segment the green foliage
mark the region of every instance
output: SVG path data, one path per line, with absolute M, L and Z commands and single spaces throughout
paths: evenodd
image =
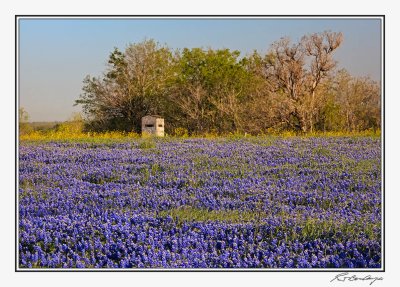
M 175 128 L 173 132 L 173 135 L 178 137 L 182 137 L 184 138 L 188 137 L 188 130 L 186 128 L 178 127 L 179 128 Z
M 331 53 L 341 44 L 341 34 L 325 32 L 306 36 L 297 43 L 291 43 L 287 37 L 274 43 L 264 56 L 256 51 L 245 57 L 241 57 L 240 52 L 227 49 L 195 48 L 172 51 L 169 47 L 161 45 L 151 39 L 128 45 L 124 52 L 115 48 L 109 55 L 108 66 L 103 76 L 97 78 L 88 76 L 83 81 L 83 92 L 74 103 L 82 106 L 85 118 L 83 127 L 79 125 L 65 124 L 58 126 L 60 130 L 110 131 L 141 132 L 141 118 L 146 115 L 155 114 L 165 117 L 167 134 L 183 137 L 197 135 L 212 137 L 220 135 L 267 134 L 280 134 L 287 133 L 288 136 L 322 132 L 349 132 L 369 130 L 378 131 L 381 125 L 380 112 L 380 84 L 368 78 L 351 77 L 345 70 L 335 71 Z M 319 63 L 318 51 L 326 61 Z
M 57 133 L 58 132 L 65 134 L 76 134 L 80 133 L 84 131 L 84 122 L 82 116 L 79 114 L 74 114 L 70 120 L 56 125 L 54 129 Z
M 321 110 L 322 114 L 320 120 L 320 122 L 316 124 L 319 125 L 319 130 L 320 130 L 327 131 L 325 130 L 334 131 L 338 131 L 343 130 L 345 124 L 344 119 L 344 118 L 341 114 L 341 108 L 339 104 L 335 100 L 335 96 L 336 95 L 332 94 L 327 97 L 327 98 L 324 105 Z
M 161 46 L 153 40 L 146 40 L 137 44 L 130 44 L 123 53 L 116 48 L 109 56 L 107 71 L 103 77 L 95 78 L 88 76 L 83 80 L 83 93 L 75 102 L 76 105 L 82 105 L 83 111 L 87 119 L 89 129 L 96 131 L 115 130 L 140 132 L 141 123 L 141 119 L 144 115 L 153 114 L 163 114 L 163 110 L 165 98 L 167 91 L 167 84 L 173 76 L 172 53 L 169 48 Z
M 250 86 L 250 80 L 251 74 L 245 69 L 244 62 L 238 60 L 239 52 L 226 49 L 218 50 L 194 48 L 195 49 L 184 49 L 177 60 L 177 71 L 178 75 L 172 87 L 173 93 L 176 98 L 172 99 L 177 105 L 183 115 L 182 120 L 186 121 L 186 125 L 190 133 L 203 133 L 215 129 L 219 132 L 235 131 L 241 128 L 242 107 L 247 97 L 247 91 Z
M 156 144 L 152 138 L 147 138 L 140 140 L 138 146 L 139 149 L 152 149 L 156 147 Z

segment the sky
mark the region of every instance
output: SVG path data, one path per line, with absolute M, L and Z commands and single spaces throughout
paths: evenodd
M 64 121 L 70 119 L 74 112 L 80 112 L 80 107 L 72 106 L 82 92 L 83 80 L 86 75 L 99 76 L 105 71 L 109 54 L 116 47 L 123 51 L 130 43 L 137 43 L 147 39 L 153 39 L 174 49 L 201 47 L 214 49 L 227 48 L 240 51 L 243 57 L 255 50 L 262 54 L 267 52 L 271 44 L 282 37 L 288 37 L 297 42 L 303 35 L 325 31 L 342 32 L 344 36 L 344 41 L 334 56 L 339 68 L 345 68 L 354 76 L 368 76 L 377 81 L 381 80 L 381 20 L 376 18 L 331 18 L 290 18 L 221 18 L 217 19 L 203 18 L 192 19 L 184 18 L 144 18 L 109 18 L 105 19 L 89 18 L 19 18 L 18 29 L 19 106 L 28 111 L 30 122 L 45 121 Z

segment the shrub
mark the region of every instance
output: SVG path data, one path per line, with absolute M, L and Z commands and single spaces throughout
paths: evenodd
M 184 138 L 188 137 L 188 130 L 186 128 L 178 127 L 179 128 L 175 128 L 173 132 L 174 136 L 180 137 L 184 137 Z

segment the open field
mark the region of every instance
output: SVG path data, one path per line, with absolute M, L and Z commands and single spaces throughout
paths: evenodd
M 306 138 L 252 137 L 247 138 L 183 139 L 137 139 L 114 141 L 21 141 L 19 149 L 19 268 L 381 268 L 381 143 L 378 137 L 310 137 Z

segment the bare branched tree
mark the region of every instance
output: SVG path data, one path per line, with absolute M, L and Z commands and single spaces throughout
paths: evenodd
M 288 108 L 286 117 L 288 122 L 292 123 L 294 129 L 305 129 L 304 118 L 301 107 L 305 92 L 306 71 L 304 70 L 305 62 L 305 54 L 302 43 L 292 44 L 288 38 L 283 38 L 272 44 L 271 49 L 265 60 L 266 62 L 265 69 L 266 67 L 267 80 L 274 83 L 272 92 L 277 93 L 284 93 L 288 98 Z M 291 116 L 296 120 L 288 120 Z
M 275 92 L 283 92 L 289 98 L 290 104 L 290 109 L 288 115 L 294 118 L 296 126 L 305 132 L 314 130 L 314 120 L 316 113 L 316 90 L 323 79 L 327 77 L 334 68 L 336 64 L 332 57 L 333 51 L 337 49 L 342 42 L 343 38 L 341 33 L 324 32 L 322 33 L 305 36 L 297 43 L 292 44 L 288 38 L 284 38 L 272 44 L 270 51 L 266 58 L 266 70 L 270 81 L 275 82 Z
M 316 89 L 324 78 L 326 78 L 336 65 L 336 61 L 333 60 L 332 54 L 341 44 L 343 40 L 343 36 L 342 33 L 337 33 L 325 31 L 325 32 L 318 34 L 314 34 L 303 37 L 302 41 L 304 46 L 306 55 L 311 58 L 310 68 L 308 72 L 309 80 L 308 86 L 311 96 L 310 103 L 309 124 L 311 132 L 314 130 L 314 119 L 316 112 Z

